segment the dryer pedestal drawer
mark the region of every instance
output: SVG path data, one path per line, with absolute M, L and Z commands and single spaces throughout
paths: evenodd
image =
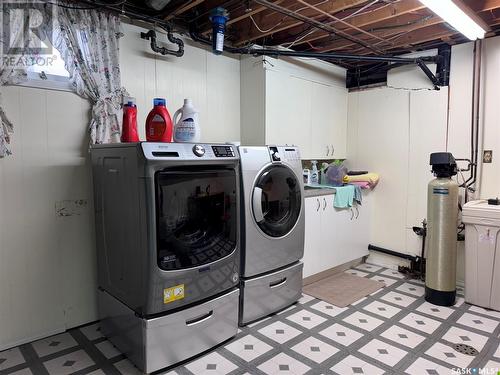
M 238 327 L 238 306 L 239 290 L 235 289 L 228 293 L 212 300 L 174 313 L 150 319 L 143 319 L 138 317 L 126 306 L 104 291 L 99 291 L 99 304 L 101 319 L 101 329 L 104 335 L 116 346 L 141 370 L 148 373 L 167 367 L 201 353 L 223 342 L 236 335 Z
M 292 304 L 300 298 L 302 293 L 302 279 L 303 263 L 299 262 L 284 269 L 261 276 L 242 281 L 240 309 L 240 325 L 244 325 L 278 311 Z

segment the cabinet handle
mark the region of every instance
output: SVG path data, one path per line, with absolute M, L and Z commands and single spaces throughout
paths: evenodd
M 327 205 L 326 200 L 327 199 L 323 198 L 323 203 L 324 201 L 323 207 L 323 209 L 324 211 Z
M 317 198 L 317 205 L 318 203 L 317 207 L 317 211 L 319 211 L 321 205 L 320 202 L 319 198 Z
M 354 212 L 352 208 L 350 209 L 351 213 L 351 217 L 350 220 L 352 221 L 354 217 Z
M 207 313 L 197 318 L 195 318 L 191 320 L 186 321 L 186 325 L 189 326 L 191 326 L 199 324 L 209 319 L 213 316 L 213 310 L 212 310 Z
M 285 277 L 280 280 L 272 282 L 269 285 L 270 288 L 275 288 L 281 286 L 286 283 L 287 279 L 286 277 Z
M 356 219 L 358 219 L 359 215 L 360 211 L 359 213 L 359 209 L 356 205 L 355 210 L 356 208 Z
M 334 147 L 332 143 L 331 148 L 331 156 L 335 155 L 334 154 Z

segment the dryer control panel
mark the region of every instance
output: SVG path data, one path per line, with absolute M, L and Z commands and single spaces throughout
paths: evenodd
M 269 146 L 269 151 L 271 158 L 272 162 L 279 162 L 284 161 L 293 162 L 300 162 L 301 159 L 300 154 L 298 147 L 294 146 Z

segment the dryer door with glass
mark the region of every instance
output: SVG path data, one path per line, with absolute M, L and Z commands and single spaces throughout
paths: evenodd
M 257 176 L 251 190 L 247 194 L 248 203 L 246 229 L 246 245 L 244 266 L 246 278 L 284 267 L 297 261 L 302 257 L 303 253 L 304 228 L 303 201 L 299 176 L 287 165 L 279 163 L 273 163 L 264 168 Z

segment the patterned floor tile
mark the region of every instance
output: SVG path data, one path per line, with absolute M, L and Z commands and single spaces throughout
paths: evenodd
M 86 336 L 88 340 L 92 341 L 103 337 L 100 327 L 100 323 L 96 323 L 80 328 L 79 330 Z
M 401 311 L 401 309 L 392 306 L 382 302 L 378 301 L 374 301 L 363 308 L 363 309 L 368 311 L 386 318 L 391 318 L 395 315 Z
M 142 375 L 142 374 L 128 359 L 124 359 L 114 364 L 114 367 L 123 375 Z
M 436 343 L 424 353 L 428 355 L 448 363 L 459 368 L 464 368 L 468 367 L 474 358 L 473 356 L 462 354 L 454 350 L 452 347 L 438 342 Z
M 469 327 L 477 329 L 483 331 L 492 333 L 495 330 L 499 323 L 498 321 L 481 316 L 468 313 L 466 313 L 456 321 L 457 323 Z
M 358 350 L 360 352 L 382 363 L 393 367 L 401 361 L 401 360 L 409 353 L 405 351 L 394 346 L 388 344 L 377 339 L 374 339 Z
M 252 328 L 258 325 L 259 325 L 264 322 L 271 319 L 271 317 L 267 316 L 269 317 L 265 317 L 252 323 L 247 325 L 247 327 Z
M 32 371 L 28 368 L 24 368 L 24 369 L 10 373 L 9 375 L 34 375 Z
M 261 374 L 367 374 L 374 375 L 386 372 L 391 375 L 408 374 L 428 375 L 451 374 L 452 368 L 468 365 L 473 367 L 500 366 L 500 312 L 466 304 L 462 296 L 457 297 L 456 304 L 450 308 L 431 305 L 424 301 L 424 284 L 419 280 L 409 280 L 406 276 L 378 266 L 365 264 L 345 272 L 385 282 L 389 285 L 345 308 L 340 308 L 304 294 L 299 302 L 276 314 L 240 328 L 236 337 L 218 348 L 177 367 L 159 373 L 163 375 L 214 374 L 248 375 Z M 119 351 L 104 339 L 97 322 L 58 335 L 0 353 L 0 374 L 37 375 L 34 370 L 44 365 L 50 374 L 57 375 L 71 373 L 98 375 L 110 373 L 109 368 L 114 367 L 114 372 L 129 375 L 140 374 L 139 370 L 127 359 L 121 359 Z M 452 344 L 468 344 L 480 351 L 477 357 L 466 356 L 454 350 Z
M 483 349 L 488 340 L 488 337 L 469 331 L 456 327 L 452 327 L 443 335 L 442 339 L 454 344 L 462 343 L 471 346 L 480 352 Z
M 348 323 L 356 327 L 361 328 L 368 331 L 371 331 L 376 328 L 383 323 L 383 321 L 360 312 L 356 312 L 343 319 L 343 321 Z
M 364 263 L 353 267 L 356 269 L 368 272 L 374 272 L 378 271 L 382 269 L 382 267 L 378 266 L 368 263 Z
M 319 302 L 309 307 L 311 307 L 311 308 L 328 315 L 331 317 L 334 317 L 338 315 L 343 312 L 348 310 L 348 307 L 342 308 L 336 306 L 328 303 L 324 301 L 319 301 Z
M 496 373 L 500 372 L 500 362 L 499 362 L 491 360 L 489 361 L 488 361 L 484 367 L 485 370 L 486 368 L 489 372 L 487 373 L 498 374 Z
M 117 356 L 122 354 L 110 341 L 106 340 L 95 345 L 104 356 L 108 359 L 113 358 Z
M 365 335 L 342 325 L 337 323 L 336 323 L 331 326 L 319 332 L 321 336 L 322 335 L 345 346 L 349 346 L 355 342 L 359 339 Z
M 25 363 L 25 360 L 20 350 L 17 348 L 18 347 L 3 351 L 0 352 L 0 370 L 3 370 Z
M 416 311 L 429 315 L 442 319 L 447 319 L 455 310 L 449 307 L 437 306 L 428 302 L 425 302 L 416 308 Z
M 278 321 L 260 329 L 258 332 L 267 337 L 281 344 L 282 344 L 288 341 L 302 333 L 302 332 L 282 322 Z
M 35 341 L 32 345 L 38 356 L 42 357 L 51 354 L 73 347 L 77 346 L 77 343 L 72 336 L 68 333 L 63 333 L 61 334 L 55 335 L 41 340 Z
M 361 374 L 372 375 L 380 375 L 385 373 L 385 371 L 358 358 L 352 355 L 350 355 L 344 359 L 331 368 L 332 371 L 339 375 L 357 375 Z
M 49 374 L 65 375 L 87 368 L 95 364 L 86 352 L 82 350 L 79 350 L 68 354 L 58 357 L 43 363 Z
M 291 349 L 309 359 L 317 363 L 321 363 L 323 362 L 338 352 L 339 350 L 333 346 L 326 343 L 314 337 L 310 337 L 296 345 L 291 348 Z
M 415 333 L 397 325 L 394 325 L 382 333 L 381 336 L 396 343 L 403 345 L 410 348 L 414 348 L 424 341 L 425 337 L 421 335 Z
M 257 368 L 266 374 L 280 374 L 301 375 L 305 373 L 310 370 L 310 367 L 299 361 L 283 353 L 281 353 L 258 366 Z
M 401 323 L 410 327 L 418 330 L 428 334 L 432 334 L 441 324 L 440 322 L 430 318 L 414 313 L 410 313 L 400 320 Z
M 296 313 L 289 316 L 286 319 L 306 328 L 311 329 L 322 323 L 326 321 L 327 319 L 315 314 L 305 310 L 301 310 Z
M 404 279 L 406 276 L 396 270 L 388 269 L 387 269 L 382 272 L 379 273 L 382 275 L 388 276 L 390 277 L 400 279 Z
M 388 293 L 387 293 L 383 296 L 380 298 L 391 303 L 398 305 L 402 307 L 407 307 L 415 301 L 416 301 L 416 298 L 408 296 L 406 295 L 392 291 Z
M 412 365 L 405 370 L 405 374 L 414 375 L 450 375 L 452 371 L 448 368 L 431 361 L 424 358 L 418 358 Z
M 355 276 L 361 277 L 365 277 L 369 275 L 369 273 L 368 273 L 354 269 L 348 269 L 350 270 L 346 270 L 345 273 Z
M 419 297 L 423 296 L 425 294 L 425 290 L 424 287 L 408 283 L 403 283 L 403 284 L 397 287 L 396 290 L 399 291 L 413 295 Z
M 480 314 L 489 316 L 495 319 L 500 320 L 500 312 L 498 311 L 487 309 L 477 306 L 471 306 L 470 305 L 469 310 L 471 313 L 478 313 Z
M 305 294 L 303 294 L 301 298 L 298 301 L 299 304 L 305 304 L 315 299 L 315 298 L 309 295 Z
M 206 374 L 223 375 L 227 374 L 239 367 L 233 363 L 216 352 L 212 352 L 186 365 L 185 367 L 194 374 L 199 375 Z
M 241 358 L 246 361 L 249 362 L 273 349 L 272 347 L 264 342 L 251 335 L 247 335 L 225 346 L 225 348 Z
M 381 282 L 383 282 L 387 287 L 391 286 L 397 282 L 399 281 L 396 279 L 379 275 L 376 275 L 368 278 Z

